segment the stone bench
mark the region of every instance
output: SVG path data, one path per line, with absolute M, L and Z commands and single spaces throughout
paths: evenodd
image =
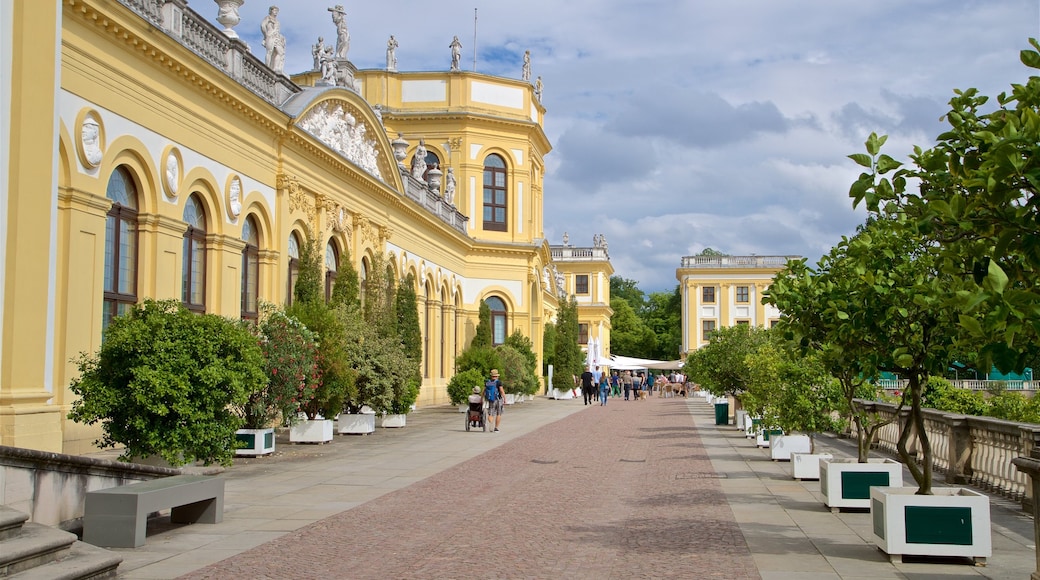
M 180 475 L 89 492 L 86 495 L 83 522 L 83 541 L 100 547 L 139 547 L 145 543 L 147 518 L 151 513 L 171 508 L 171 523 L 218 523 L 222 521 L 225 479 L 211 476 Z

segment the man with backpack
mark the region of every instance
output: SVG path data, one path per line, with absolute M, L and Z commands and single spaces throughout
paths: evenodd
M 484 399 L 487 403 L 488 421 L 490 425 L 493 417 L 494 427 L 493 432 L 498 432 L 501 417 L 504 405 L 504 389 L 499 378 L 499 373 L 497 369 L 490 370 L 490 378 L 485 382 L 484 395 Z

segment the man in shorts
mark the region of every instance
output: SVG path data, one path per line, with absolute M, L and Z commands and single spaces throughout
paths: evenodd
M 494 427 L 493 432 L 499 432 L 500 421 L 504 406 L 504 389 L 499 378 L 499 373 L 497 369 L 490 370 L 490 379 L 485 383 L 484 398 L 488 405 L 488 418 L 489 425 L 493 421 Z

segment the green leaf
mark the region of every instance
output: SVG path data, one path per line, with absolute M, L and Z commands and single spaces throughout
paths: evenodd
M 872 169 L 872 157 L 866 154 L 858 153 L 848 155 L 848 157 L 859 165 L 868 169 Z
M 988 269 L 987 282 L 997 294 L 1002 294 L 1008 283 L 1008 276 L 995 260 L 990 260 Z

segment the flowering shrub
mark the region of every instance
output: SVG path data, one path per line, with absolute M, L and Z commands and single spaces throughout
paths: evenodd
M 298 413 L 302 411 L 312 418 L 314 400 L 322 383 L 317 346 L 314 334 L 299 321 L 273 309 L 268 309 L 268 314 L 258 327 L 259 343 L 264 356 L 264 370 L 269 382 L 265 388 L 252 393 L 241 411 L 247 428 L 265 428 L 281 415 L 283 423 L 289 425 L 296 421 Z

